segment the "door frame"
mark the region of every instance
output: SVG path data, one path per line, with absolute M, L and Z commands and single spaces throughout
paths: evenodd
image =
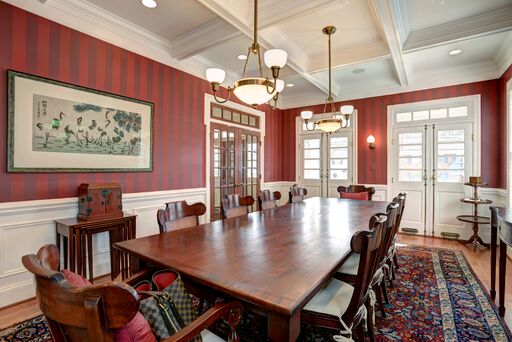
M 259 118 L 259 129 L 215 119 L 210 117 L 211 107 L 212 103 L 217 103 L 213 95 L 206 93 L 204 95 L 204 115 L 205 137 L 205 162 L 206 202 L 205 204 L 208 209 L 206 213 L 206 222 L 210 222 L 210 210 L 211 204 L 210 193 L 211 189 L 210 178 L 210 165 L 211 161 L 210 150 L 211 146 L 210 135 L 210 123 L 218 123 L 227 126 L 241 128 L 245 130 L 259 132 L 261 142 L 259 172 L 261 175 L 260 184 L 260 188 L 262 188 L 265 182 L 264 165 L 265 137 L 265 112 L 255 109 L 254 108 L 230 101 L 222 104 L 222 106 L 226 107 L 256 116 Z
M 350 129 L 342 129 L 342 131 L 352 131 L 352 156 L 353 160 L 352 164 L 353 184 L 358 184 L 358 135 L 358 111 L 356 108 L 350 118 L 352 125 Z M 301 172 L 301 159 L 302 148 L 299 148 L 301 141 L 301 135 L 303 119 L 300 115 L 295 117 L 295 183 L 299 185 L 299 176 Z M 318 114 L 313 114 L 312 121 L 320 119 L 326 115 L 331 113 L 320 113 Z M 304 133 L 305 135 L 312 134 L 325 134 L 320 130 L 310 131 Z

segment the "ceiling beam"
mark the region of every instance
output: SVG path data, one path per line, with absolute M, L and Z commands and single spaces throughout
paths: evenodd
M 405 39 L 407 27 L 404 17 L 406 18 L 403 0 L 369 0 L 369 4 L 378 25 L 381 31 L 382 35 L 388 46 L 391 54 L 396 76 L 400 85 L 406 87 L 409 83 L 407 68 L 404 61 L 402 49 L 402 43 Z
M 420 30 L 412 31 L 405 42 L 403 50 L 406 52 L 410 52 L 429 48 L 454 42 L 461 41 L 487 35 L 508 31 L 512 29 L 512 5 L 504 8 L 473 16 L 426 28 Z
M 275 0 L 271 1 L 265 1 L 260 5 L 259 14 L 260 19 L 258 24 L 261 29 L 296 18 L 303 14 L 313 10 L 317 10 L 322 7 L 328 5 L 332 5 L 332 0 L 298 0 L 290 1 Z M 251 20 L 252 18 L 252 11 L 251 13 Z
M 288 52 L 288 61 L 286 65 L 302 76 L 312 84 L 326 94 L 328 93 L 328 88 L 318 80 L 306 72 L 306 68 L 308 59 L 305 53 L 290 43 L 283 34 L 273 27 L 268 27 L 262 32 L 258 32 L 258 42 L 262 47 L 267 49 L 277 47 L 284 49 Z M 252 13 L 252 9 L 244 8 L 241 6 L 233 6 L 232 3 L 238 4 L 236 1 L 220 0 L 196 0 L 210 10 L 222 19 L 236 28 L 245 35 L 251 38 L 253 37 L 252 16 L 247 14 Z

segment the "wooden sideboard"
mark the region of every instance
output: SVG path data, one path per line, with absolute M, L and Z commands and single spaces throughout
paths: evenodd
M 88 275 L 88 279 L 92 282 L 94 277 L 93 270 L 92 235 L 104 232 L 109 232 L 110 256 L 111 278 L 115 279 L 120 272 L 120 255 L 118 251 L 113 249 L 112 246 L 115 242 L 118 242 L 136 238 L 136 215 L 126 214 L 121 217 L 85 221 L 74 218 L 69 218 L 56 220 L 56 238 L 57 246 L 64 257 L 64 267 L 85 277 Z M 61 245 L 61 237 L 63 241 Z

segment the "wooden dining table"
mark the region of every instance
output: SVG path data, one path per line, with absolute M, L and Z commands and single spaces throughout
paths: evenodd
M 149 265 L 175 269 L 185 278 L 228 298 L 235 298 L 265 314 L 268 322 L 268 335 L 272 341 L 295 341 L 300 333 L 300 311 L 314 295 L 330 278 L 333 273 L 340 267 L 351 251 L 350 242 L 354 232 L 367 229 L 370 215 L 385 212 L 388 202 L 378 201 L 363 201 L 316 197 L 300 202 L 221 221 L 216 221 L 194 227 L 116 243 L 113 247 L 129 255 L 132 272 Z

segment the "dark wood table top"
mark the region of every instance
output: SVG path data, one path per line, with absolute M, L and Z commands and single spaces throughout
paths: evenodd
M 500 226 L 499 235 L 502 241 L 506 243 L 508 246 L 512 247 L 512 208 L 500 207 L 494 207 L 496 210 L 496 214 L 498 218 L 501 223 Z
M 354 231 L 367 229 L 370 216 L 379 212 L 385 212 L 388 202 L 376 201 L 362 201 L 328 198 L 311 198 L 304 201 L 250 214 L 246 216 L 217 221 L 182 230 L 116 243 L 115 248 L 122 250 L 143 260 L 174 269 L 202 284 L 229 295 L 279 314 L 290 315 L 299 311 L 341 264 L 350 252 L 350 241 Z

